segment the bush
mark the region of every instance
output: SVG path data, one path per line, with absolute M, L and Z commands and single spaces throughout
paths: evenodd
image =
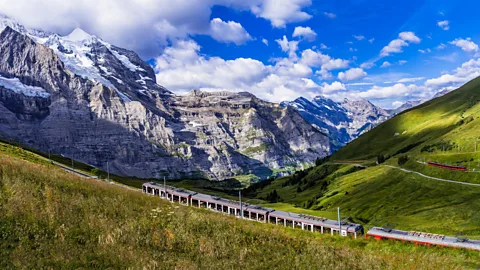
M 378 164 L 384 163 L 386 159 L 385 158 L 382 154 L 381 154 L 377 156 L 377 160 Z
M 405 164 L 408 160 L 408 156 L 404 155 L 405 156 L 400 156 L 398 159 L 398 165 L 401 166 Z

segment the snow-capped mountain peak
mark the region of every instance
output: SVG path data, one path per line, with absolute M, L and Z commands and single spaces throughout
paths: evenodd
M 123 84 L 128 84 L 131 88 L 136 89 L 143 94 L 148 95 L 149 88 L 159 88 L 155 85 L 155 77 L 153 69 L 141 60 L 134 52 L 114 46 L 94 35 L 88 33 L 80 28 L 75 28 L 70 34 L 63 36 L 57 34 L 25 27 L 16 21 L 0 14 L 0 32 L 9 27 L 18 32 L 29 37 L 37 43 L 41 44 L 53 50 L 65 65 L 67 69 L 79 76 L 115 89 L 123 97 L 127 97 L 129 93 L 123 93 L 121 89 Z M 127 74 L 132 73 L 126 77 L 132 80 L 127 81 L 119 79 L 115 74 Z M 162 89 L 162 93 L 167 92 Z M 123 100 L 128 101 L 128 97 Z
M 79 28 L 75 28 L 69 35 L 65 36 L 65 39 L 68 40 L 75 42 L 78 42 L 88 40 L 96 39 L 95 36 L 93 36 L 89 34 L 83 30 Z
M 310 101 L 302 97 L 290 102 L 285 102 L 281 104 L 285 106 L 289 105 L 296 108 L 303 118 L 323 132 L 328 134 L 334 145 L 333 148 L 338 148 L 343 145 L 354 139 L 374 126 L 388 119 L 389 115 L 386 111 L 367 100 L 350 100 L 346 98 L 340 102 L 336 102 L 323 96 L 317 96 Z
M 9 27 L 14 30 L 20 33 L 27 35 L 37 41 L 37 40 L 44 39 L 50 35 L 54 34 L 52 33 L 41 30 L 34 29 L 30 29 L 25 27 L 21 24 L 14 20 L 2 14 L 0 14 L 0 32 L 2 32 L 5 28 Z

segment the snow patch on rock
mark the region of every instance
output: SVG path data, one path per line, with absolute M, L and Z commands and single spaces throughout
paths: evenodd
M 50 94 L 40 87 L 26 85 L 21 82 L 18 78 L 7 78 L 0 76 L 0 86 L 2 86 L 7 89 L 19 94 L 22 94 L 29 97 L 36 97 L 47 98 L 51 95 Z

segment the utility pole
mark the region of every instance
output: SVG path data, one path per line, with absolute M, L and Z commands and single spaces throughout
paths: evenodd
M 240 209 L 240 213 L 242 220 L 243 218 L 243 207 L 241 197 L 241 190 L 239 190 L 239 195 Z
M 164 175 L 164 194 L 166 199 L 168 199 L 167 195 L 166 180 L 166 179 Z
M 341 230 L 341 226 L 340 211 L 340 207 L 337 208 L 338 212 L 338 219 L 339 231 L 339 235 L 342 235 Z

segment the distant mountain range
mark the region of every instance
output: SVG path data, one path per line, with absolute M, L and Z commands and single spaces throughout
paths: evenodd
M 341 102 L 336 102 L 322 96 L 317 96 L 311 100 L 301 97 L 289 102 L 282 102 L 281 106 L 290 106 L 296 109 L 305 120 L 330 137 L 332 152 L 343 146 L 377 125 L 402 112 L 417 106 L 429 100 L 408 101 L 394 109 L 390 109 L 386 110 L 379 107 L 367 100 L 360 100 L 354 101 L 345 99 Z M 432 99 L 443 96 L 452 90 L 446 89 L 435 94 Z
M 346 99 L 341 102 L 336 102 L 330 99 L 318 95 L 317 97 L 310 101 L 302 97 L 290 102 L 285 102 L 281 104 L 284 106 L 290 106 L 296 108 L 302 117 L 317 128 L 329 136 L 334 150 L 339 148 L 380 123 L 388 119 L 390 115 L 388 112 L 366 100 L 362 100 L 354 101 Z
M 419 100 L 415 100 L 413 101 L 408 101 L 404 103 L 400 106 L 399 107 L 394 109 L 386 110 L 391 116 L 393 116 L 399 113 L 414 107 L 419 105 L 423 103 L 425 101 Z

